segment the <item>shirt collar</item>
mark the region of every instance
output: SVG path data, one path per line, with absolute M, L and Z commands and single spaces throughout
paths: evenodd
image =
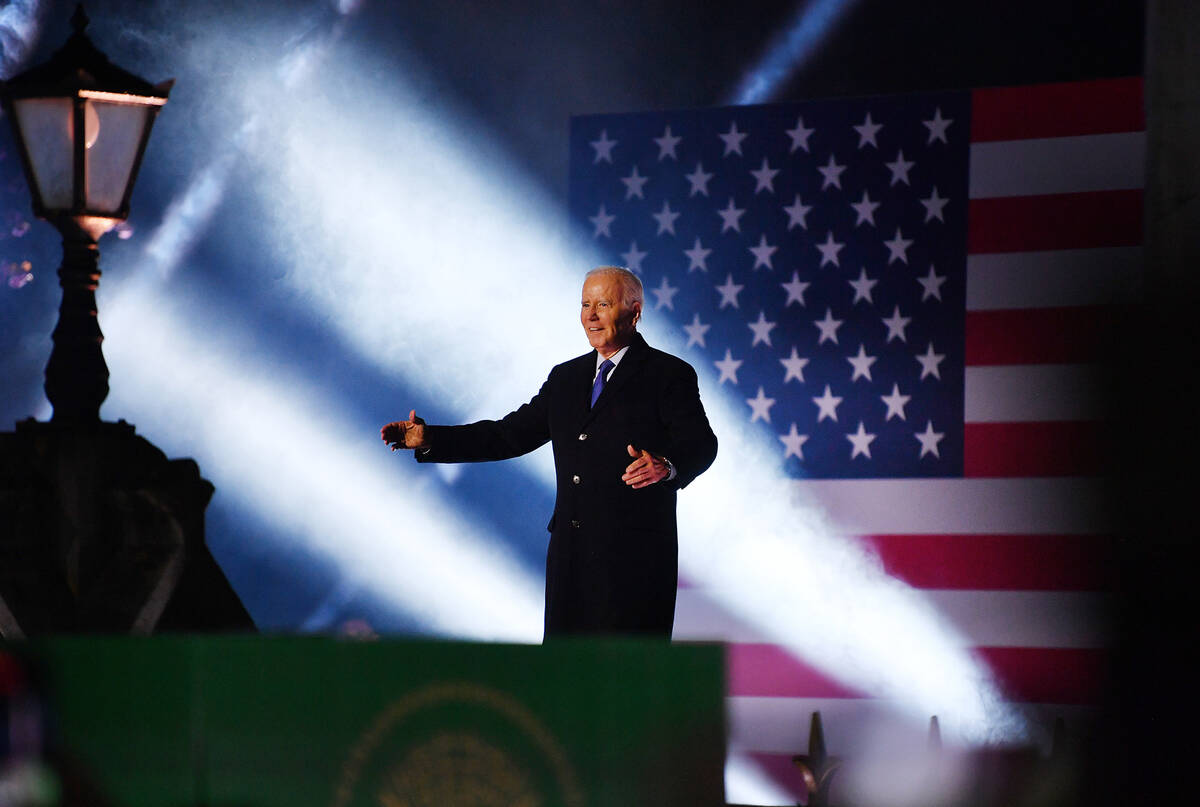
M 608 358 L 613 364 L 615 369 L 629 349 L 629 345 L 627 345 Z M 600 366 L 604 360 L 598 352 L 597 353 L 594 375 L 598 375 Z

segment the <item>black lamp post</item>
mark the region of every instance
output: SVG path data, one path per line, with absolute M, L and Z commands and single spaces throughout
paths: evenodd
M 155 85 L 111 63 L 84 34 L 88 21 L 80 3 L 71 19 L 74 32 L 50 60 L 11 79 L 3 85 L 3 106 L 12 124 L 31 192 L 34 214 L 56 226 L 62 236 L 64 256 L 58 273 L 63 294 L 58 323 L 53 333 L 54 346 L 46 370 L 45 392 L 53 407 L 53 421 L 82 423 L 99 422 L 99 408 L 108 393 L 108 371 L 101 349 L 103 337 L 98 324 L 95 295 L 99 280 L 97 239 L 127 216 L 132 189 L 157 111 L 166 103 L 172 80 Z
M 163 630 L 253 630 L 253 622 L 206 546 L 203 514 L 214 490 L 192 459 L 171 460 L 126 422 L 101 423 L 98 411 L 108 392 L 108 371 L 102 355 L 95 294 L 100 275 L 96 240 L 127 215 L 131 191 L 154 119 L 167 98 L 170 82 L 154 85 L 112 64 L 84 35 L 87 19 L 80 6 L 71 20 L 75 31 L 51 59 L 0 86 L 4 109 L 10 119 L 31 191 L 34 214 L 52 223 L 62 235 L 65 253 L 59 273 L 63 296 L 44 388 L 55 409 L 51 423 L 21 420 L 13 433 L 0 432 L 0 640 L 56 632 L 93 631 L 147 633 Z

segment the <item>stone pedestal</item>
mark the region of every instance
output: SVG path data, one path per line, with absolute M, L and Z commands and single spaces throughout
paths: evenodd
M 170 460 L 126 422 L 78 424 L 29 420 L 18 423 L 15 432 L 0 433 L 0 637 L 9 639 L 51 633 L 89 632 L 146 634 L 169 631 L 254 630 L 252 621 L 204 544 L 204 512 L 214 490 L 192 460 Z

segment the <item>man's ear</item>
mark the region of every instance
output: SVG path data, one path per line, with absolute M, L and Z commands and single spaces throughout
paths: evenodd
M 636 325 L 640 319 L 642 312 L 642 303 L 639 301 L 635 301 L 632 306 L 634 314 L 633 324 Z

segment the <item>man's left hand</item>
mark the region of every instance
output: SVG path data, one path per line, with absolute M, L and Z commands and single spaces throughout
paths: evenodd
M 621 479 L 627 484 L 636 489 L 648 486 L 668 477 L 670 470 L 663 458 L 651 454 L 644 450 L 639 451 L 631 444 L 626 447 L 629 455 L 635 459 L 627 468 Z

